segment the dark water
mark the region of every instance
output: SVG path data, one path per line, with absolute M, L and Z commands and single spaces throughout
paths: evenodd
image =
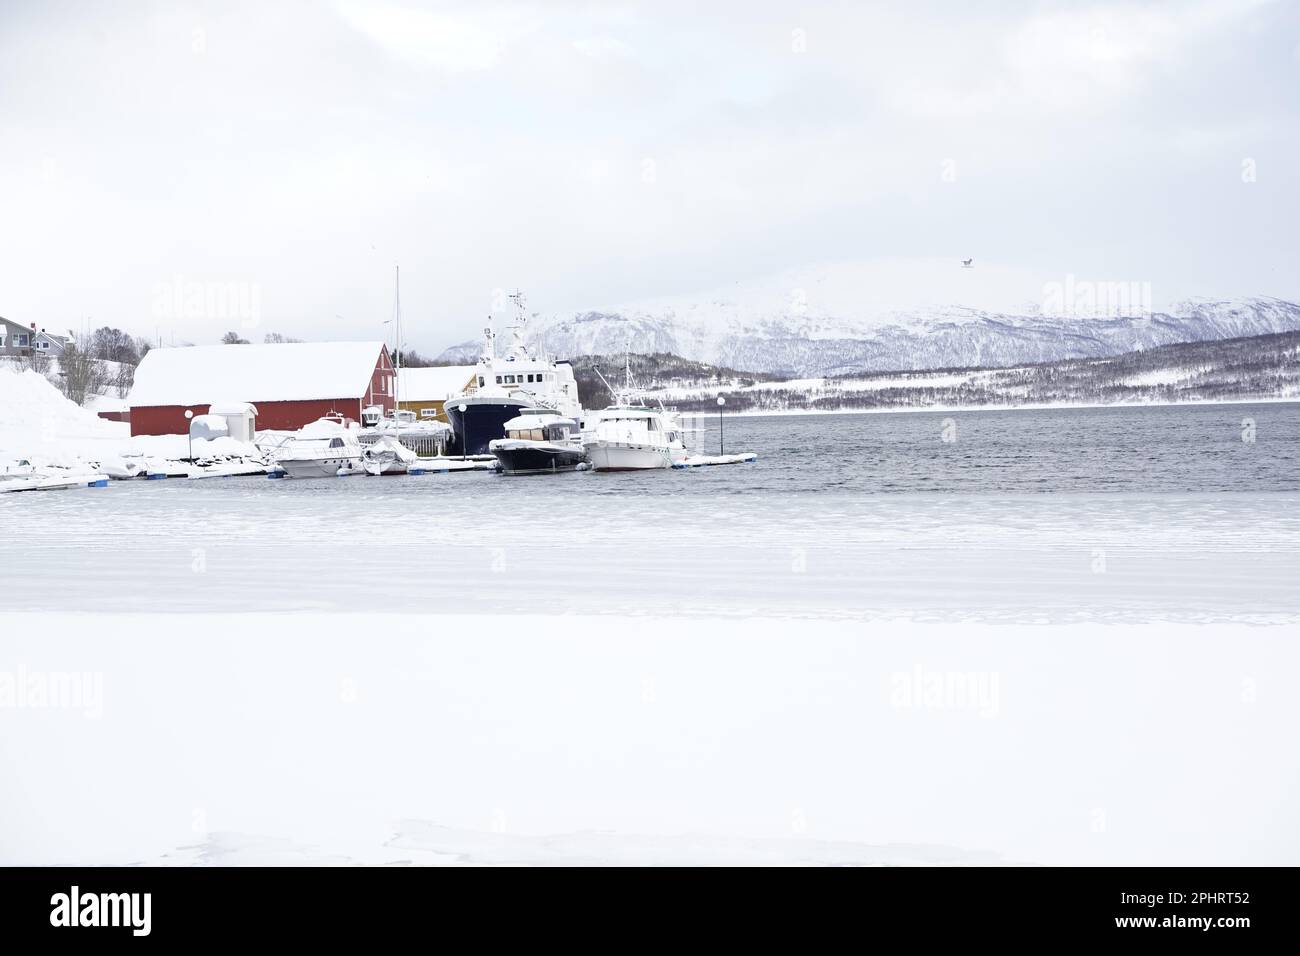
M 1191 492 L 1300 490 L 1300 404 L 1273 404 L 848 415 L 801 418 L 739 419 L 724 426 L 736 450 L 757 450 L 766 466 L 779 465 L 780 476 L 766 473 L 753 486 L 755 490 L 806 491 L 990 493 L 1039 492 Z
M 671 495 L 936 492 L 952 494 L 994 494 L 1032 492 L 1161 492 L 1290 491 L 1300 489 L 1300 403 L 836 415 L 729 419 L 723 424 L 726 451 L 755 451 L 760 459 L 751 465 L 696 469 L 673 478 L 660 474 L 573 475 L 566 486 L 588 493 L 635 493 Z M 716 419 L 711 419 L 705 450 L 715 454 L 719 449 Z M 514 479 L 502 478 L 501 490 L 518 491 Z

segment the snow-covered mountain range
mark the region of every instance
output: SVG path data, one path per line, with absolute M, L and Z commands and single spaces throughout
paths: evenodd
M 926 307 L 851 318 L 813 312 L 796 299 L 766 308 L 724 299 L 689 303 L 669 302 L 612 311 L 590 311 L 567 315 L 535 315 L 528 336 L 553 356 L 668 353 L 729 368 L 793 376 L 828 376 L 881 371 L 1012 366 L 1069 359 L 1105 357 L 1172 343 L 1207 341 L 1300 330 L 1300 304 L 1267 297 L 1186 301 L 1162 311 L 1119 317 L 1025 314 L 960 307 Z M 442 359 L 473 361 L 479 352 L 477 342 L 447 349 Z

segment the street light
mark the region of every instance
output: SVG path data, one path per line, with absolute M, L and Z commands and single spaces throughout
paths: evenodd
M 723 414 L 722 409 L 726 401 L 724 396 L 720 395 L 717 398 L 717 404 L 719 408 L 720 451 L 720 455 L 725 455 L 725 448 L 723 428 Z
M 467 460 L 467 425 L 465 417 L 467 410 L 467 405 L 463 403 L 458 405 L 458 409 L 462 416 L 461 434 L 462 446 L 462 460 Z
M 187 439 L 189 450 L 189 461 L 193 465 L 192 442 L 192 421 L 194 414 L 192 410 L 186 408 L 184 415 L 187 421 Z

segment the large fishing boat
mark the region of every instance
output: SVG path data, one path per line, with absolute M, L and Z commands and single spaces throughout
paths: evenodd
M 579 401 L 576 381 L 570 365 L 533 352 L 525 345 L 524 336 L 527 321 L 522 294 L 517 292 L 510 296 L 516 307 L 515 319 L 510 329 L 511 341 L 504 355 L 496 355 L 495 333 L 490 324 L 485 330 L 484 350 L 477 363 L 472 383 L 464 394 L 447 398 L 443 407 L 454 432 L 454 447 L 462 455 L 488 455 L 491 440 L 505 438 L 505 423 L 518 416 L 523 409 L 550 409 L 560 416 L 580 422 L 583 412 Z

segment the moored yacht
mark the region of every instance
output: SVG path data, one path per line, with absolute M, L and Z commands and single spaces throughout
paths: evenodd
M 520 415 L 504 423 L 506 437 L 489 441 L 489 450 L 499 460 L 503 474 L 535 474 L 577 470 L 586 463 L 579 422 L 548 409 L 525 409 Z
M 583 446 L 594 471 L 627 471 L 671 468 L 685 460 L 688 455 L 675 412 L 642 404 L 619 404 L 595 413 L 594 418 L 589 418 L 589 430 L 583 435 Z
M 299 430 L 276 457 L 276 462 L 289 478 L 335 477 L 362 473 L 362 452 L 355 425 L 336 413 L 308 424 Z
M 511 329 L 511 343 L 505 354 L 498 357 L 495 348 L 495 333 L 491 327 L 486 328 L 484 350 L 477 363 L 472 384 L 462 395 L 449 397 L 442 406 L 455 434 L 455 444 L 462 455 L 479 455 L 489 453 L 489 442 L 505 437 L 505 424 L 528 408 L 548 408 L 561 416 L 580 422 L 582 414 L 575 377 L 570 365 L 530 351 L 523 341 L 527 321 L 522 294 L 516 293 L 510 296 L 516 307 L 516 317 Z
M 615 404 L 588 416 L 582 444 L 594 471 L 627 471 L 671 468 L 685 460 L 688 454 L 678 413 L 657 402 L 655 406 L 649 406 L 632 382 L 630 365 L 625 365 L 626 385 L 622 392 L 617 392 L 605 381 L 606 386 L 615 397 Z

